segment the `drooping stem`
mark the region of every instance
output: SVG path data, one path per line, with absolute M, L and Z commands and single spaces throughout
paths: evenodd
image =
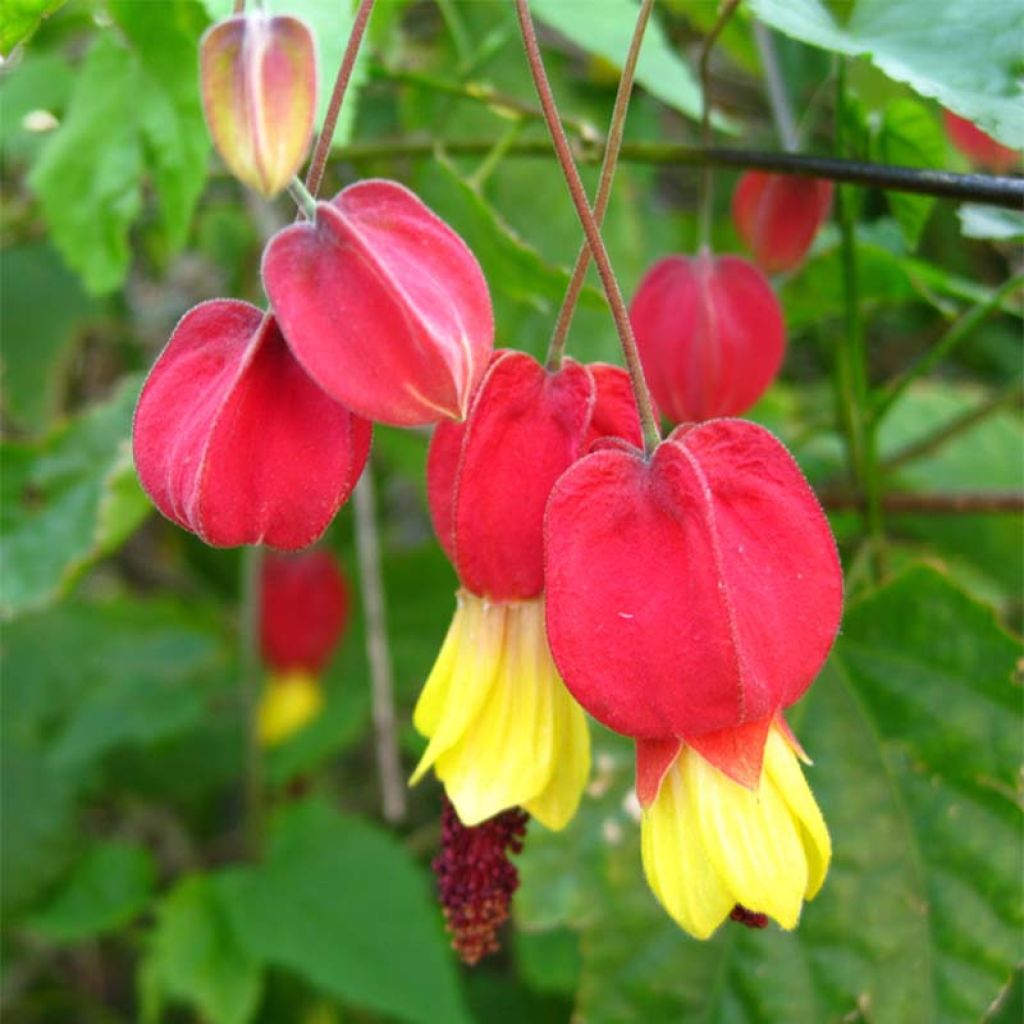
M 393 691 L 393 673 L 387 634 L 385 598 L 381 567 L 381 556 L 376 514 L 372 465 L 368 464 L 354 493 L 355 531 L 361 595 L 365 622 L 364 632 L 370 673 L 376 756 L 384 819 L 392 823 L 402 821 L 406 812 L 406 796 L 396 735 L 396 720 Z
M 846 438 L 851 475 L 864 497 L 865 524 L 870 538 L 876 576 L 881 576 L 884 538 L 881 474 L 879 470 L 875 428 L 869 413 L 870 403 L 864 330 L 860 307 L 854 214 L 847 190 L 840 188 L 836 190 L 836 212 L 839 225 L 844 311 L 844 329 L 842 338 L 836 349 L 836 386 L 840 415 Z M 837 151 L 842 155 L 845 144 L 842 127 L 845 98 L 845 62 L 839 57 L 835 142 Z
M 545 71 L 527 0 L 514 0 L 528 62 L 556 153 L 603 285 L 618 332 L 642 427 L 646 451 L 651 452 L 661 439 L 659 433 L 625 303 L 598 226 L 591 211 L 582 181 L 574 162 Z
M 604 151 L 594 209 L 594 219 L 600 228 L 607 209 L 622 141 L 627 113 L 642 42 L 653 5 L 653 0 L 643 0 L 637 18 L 636 24 L 621 74 Z M 548 351 L 547 364 L 549 369 L 556 370 L 560 367 L 570 326 L 590 261 L 590 249 L 585 239 L 580 247 L 574 269 L 562 303 Z
M 239 624 L 239 662 L 245 730 L 244 802 L 246 846 L 250 856 L 257 856 L 261 847 L 263 828 L 263 778 L 262 749 L 259 736 L 258 717 L 261 683 L 261 663 L 259 649 L 259 630 L 262 569 L 264 550 L 260 545 L 244 548 L 241 555 Z
M 318 194 L 332 142 L 337 122 L 371 12 L 374 5 L 374 0 L 361 0 L 337 74 L 323 125 L 316 144 L 305 181 L 307 189 L 315 198 Z
M 904 373 L 889 384 L 876 403 L 874 416 L 877 424 L 884 417 L 912 383 L 930 371 L 942 361 L 992 313 L 1003 305 L 1004 300 L 1016 291 L 1024 288 L 1024 273 L 1012 277 L 981 302 L 972 307 L 950 326 L 941 338 Z
M 771 112 L 779 139 L 784 149 L 788 152 L 796 151 L 799 145 L 799 134 L 795 117 L 778 58 L 771 30 L 759 20 L 754 20 L 754 36 L 765 79 Z
M 316 199 L 297 176 L 292 178 L 288 185 L 288 191 L 299 208 L 300 214 L 309 220 L 314 220 L 316 212 Z
M 702 95 L 701 139 L 704 150 L 710 148 L 712 140 L 710 86 L 710 56 L 716 41 L 741 0 L 725 0 L 715 22 L 703 41 L 698 63 Z M 702 168 L 699 204 L 699 244 L 701 248 L 710 247 L 714 197 L 713 186 L 714 182 L 710 164 L 704 164 Z
M 244 13 L 246 5 L 246 0 L 234 0 L 232 10 L 233 15 L 239 15 Z

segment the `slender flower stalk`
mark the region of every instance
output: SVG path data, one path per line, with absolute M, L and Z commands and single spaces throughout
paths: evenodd
M 239 650 L 246 729 L 246 753 L 244 777 L 244 800 L 246 845 L 250 855 L 257 856 L 262 842 L 263 826 L 263 759 L 259 730 L 260 658 L 259 635 L 259 619 L 261 603 L 261 584 L 264 549 L 257 545 L 244 548 L 241 559 L 239 629 Z
M 710 55 L 719 36 L 739 4 L 741 0 L 726 0 L 720 11 L 714 24 L 703 40 L 698 63 L 702 94 L 701 140 L 705 150 L 710 148 L 712 139 L 710 116 L 711 112 L 710 91 Z M 710 164 L 705 164 L 702 171 L 699 204 L 699 243 L 701 247 L 710 246 L 713 205 L 713 178 Z
M 646 451 L 652 452 L 661 439 L 624 300 L 599 229 L 589 205 L 582 181 L 575 165 L 546 74 L 527 0 L 516 0 L 516 8 L 528 61 L 556 153 L 598 270 L 615 321 L 640 418 Z
M 605 146 L 593 216 L 598 226 L 602 224 L 610 196 L 623 137 L 625 124 L 638 60 L 643 39 L 653 6 L 653 0 L 643 0 L 622 71 Z M 580 248 L 574 269 L 561 306 L 547 356 L 548 369 L 557 370 L 561 365 L 569 329 L 590 262 L 590 249 L 585 239 Z

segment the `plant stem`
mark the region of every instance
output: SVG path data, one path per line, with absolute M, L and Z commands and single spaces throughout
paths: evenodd
M 308 190 L 315 198 L 319 191 L 339 115 L 369 18 L 374 4 L 374 0 L 361 0 L 338 71 L 322 129 L 318 137 L 305 181 Z
M 859 301 L 859 288 L 856 253 L 855 225 L 848 194 L 841 188 L 836 190 L 836 208 L 841 237 L 841 256 L 844 304 L 844 333 L 836 352 L 836 387 L 841 421 L 845 430 L 851 475 L 864 497 L 866 531 L 871 539 L 875 572 L 880 578 L 883 570 L 884 524 L 882 512 L 881 475 L 879 471 L 875 430 L 869 416 L 869 397 L 865 340 Z M 841 155 L 845 144 L 842 127 L 842 120 L 845 98 L 845 62 L 841 57 L 837 76 L 836 149 Z
M 467 180 L 470 185 L 478 191 L 483 187 L 487 180 L 501 162 L 522 131 L 523 122 L 520 118 L 511 123 L 505 133 L 496 143 L 492 150 L 487 153 L 484 158 Z
M 1018 514 L 1024 511 L 1024 492 L 987 492 L 922 493 L 914 492 L 890 492 L 882 499 L 886 511 L 897 514 L 959 515 L 994 514 Z M 864 495 L 848 492 L 830 492 L 819 493 L 819 498 L 826 509 L 837 511 L 863 509 L 865 505 Z
M 619 159 L 628 162 L 658 166 L 709 166 L 742 170 L 752 169 L 787 175 L 819 178 L 867 187 L 953 200 L 960 200 L 1018 210 L 1024 201 L 1024 178 L 981 174 L 965 174 L 811 155 L 725 147 L 704 147 L 648 141 L 623 142 Z M 417 137 L 388 138 L 347 144 L 343 159 L 348 162 L 393 158 L 431 157 L 439 148 L 452 155 L 484 155 L 499 141 L 494 138 L 439 138 L 428 134 Z M 577 159 L 587 163 L 600 163 L 604 149 L 600 136 L 581 134 L 575 142 Z M 508 156 L 530 157 L 543 156 L 550 152 L 550 145 L 543 139 L 523 139 L 508 148 Z
M 233 15 L 239 15 L 244 13 L 246 5 L 246 0 L 234 0 L 232 11 Z
M 528 5 L 528 0 L 514 0 L 528 62 L 556 153 L 595 262 L 616 324 L 642 427 L 646 452 L 650 453 L 661 440 L 625 304 L 598 227 L 589 206 L 586 194 L 570 150 L 545 71 Z
M 949 356 L 956 346 L 973 332 L 990 314 L 1001 307 L 1005 299 L 1014 292 L 1024 287 L 1024 274 L 1018 274 L 1008 280 L 983 301 L 976 304 L 949 327 L 942 337 L 902 375 L 891 382 L 876 400 L 874 416 L 876 424 L 881 421 L 913 382 L 929 372 L 943 360 Z
M 258 717 L 261 683 L 261 663 L 259 647 L 259 630 L 262 586 L 261 579 L 264 550 L 260 545 L 242 549 L 241 558 L 239 628 L 239 658 L 245 725 L 246 754 L 244 776 L 244 799 L 246 847 L 251 858 L 258 856 L 262 844 L 263 824 L 263 778 L 262 749 L 259 736 Z
M 799 145 L 799 135 L 796 121 L 778 58 L 771 30 L 759 20 L 755 20 L 753 28 L 755 41 L 765 78 L 772 117 L 782 146 L 788 152 L 795 152 Z
M 387 636 L 385 597 L 381 568 L 381 556 L 376 514 L 372 464 L 368 464 L 354 492 L 355 531 L 361 594 L 364 612 L 366 649 L 370 672 L 376 758 L 381 791 L 383 817 L 390 823 L 400 822 L 406 814 L 406 795 L 396 735 L 392 666 Z
M 932 453 L 948 441 L 972 428 L 992 414 L 1007 405 L 1019 405 L 1023 397 L 1021 384 L 1015 382 L 1004 390 L 988 398 L 975 407 L 950 420 L 932 433 L 903 447 L 882 461 L 882 469 L 890 471 L 917 459 Z
M 464 68 L 472 57 L 472 44 L 461 17 L 455 5 L 454 0 L 437 0 L 437 6 L 452 38 L 457 53 L 460 68 Z
M 643 0 L 621 74 L 604 151 L 594 209 L 594 220 L 600 228 L 606 212 L 622 142 L 626 118 L 642 42 L 653 5 L 653 0 Z M 590 262 L 590 250 L 585 238 L 579 250 L 573 272 L 560 309 L 547 355 L 547 367 L 555 371 L 561 366 L 569 329 Z
M 713 25 L 703 41 L 700 52 L 698 63 L 702 95 L 701 137 L 702 147 L 706 150 L 710 148 L 712 139 L 710 88 L 710 56 L 715 43 L 741 0 L 725 0 Z M 713 212 L 714 183 L 710 164 L 704 163 L 701 176 L 699 204 L 699 248 L 710 247 Z
M 300 178 L 294 176 L 288 184 L 288 191 L 299 208 L 300 215 L 311 221 L 315 219 L 316 211 L 316 199 L 305 186 Z

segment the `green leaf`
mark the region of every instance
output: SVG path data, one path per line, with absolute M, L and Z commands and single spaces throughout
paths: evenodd
M 73 344 L 86 321 L 97 313 L 98 305 L 84 294 L 76 277 L 68 271 L 51 247 L 41 243 L 31 243 L 5 250 L 0 268 L 4 301 L 0 309 L 0 335 L 4 340 L 2 359 L 4 412 L 17 425 L 34 434 L 43 433 L 62 406 L 66 385 L 66 370 L 73 352 Z
M 155 877 L 155 867 L 151 855 L 144 847 L 122 842 L 98 843 L 86 853 L 67 880 L 44 908 L 27 919 L 26 924 L 32 931 L 50 941 L 73 943 L 113 930 L 129 922 L 141 913 L 149 901 Z
M 261 966 L 245 949 L 231 922 L 222 894 L 224 877 L 195 875 L 180 882 L 158 905 L 155 929 L 150 937 L 148 952 L 141 968 L 145 985 L 155 987 L 158 997 L 163 994 L 192 1005 L 213 1024 L 244 1024 L 252 1018 L 259 1004 L 262 990 Z
M 225 895 L 235 929 L 255 958 L 293 970 L 321 989 L 357 1005 L 410 1022 L 463 1021 L 467 1019 L 451 957 L 441 932 L 439 911 L 428 894 L 426 882 L 408 854 L 392 837 L 357 818 L 340 816 L 318 801 L 288 807 L 277 821 L 267 861 L 258 867 L 235 871 L 225 878 Z
M 62 6 L 65 0 L 5 0 L 0 17 L 0 54 L 6 57 L 17 44 L 30 36 L 38 27 L 41 21 Z
M 946 141 L 937 121 L 923 104 L 909 99 L 896 99 L 886 105 L 877 139 L 878 157 L 882 162 L 906 166 L 937 169 L 942 167 L 946 151 Z M 890 191 L 886 196 L 911 250 L 915 247 L 934 204 L 933 197 Z
M 833 835 L 834 859 L 823 891 L 806 909 L 796 932 L 753 931 L 728 923 L 706 944 L 687 939 L 660 909 L 642 881 L 637 825 L 626 794 L 633 780 L 630 744 L 600 732 L 595 774 L 577 821 L 562 835 L 532 828 L 521 861 L 523 881 L 516 913 L 531 928 L 572 927 L 580 932 L 583 963 L 576 1013 L 588 1021 L 695 1019 L 717 1022 L 862 1019 L 905 1023 L 979 1020 L 1020 960 L 1019 841 L 1021 818 L 1017 792 L 1021 714 L 1019 693 L 1010 680 L 1021 646 L 998 627 L 991 613 L 934 570 L 915 567 L 848 610 L 839 642 L 827 670 L 792 716 L 797 732 L 816 761 L 807 773 Z
M 530 6 L 535 16 L 585 51 L 605 59 L 619 69 L 625 59 L 633 33 L 639 8 L 633 0 L 587 0 L 583 3 L 568 3 L 563 0 L 531 0 Z M 648 25 L 636 72 L 636 82 L 665 103 L 695 120 L 699 120 L 702 112 L 701 90 L 698 81 L 670 43 L 655 15 Z M 721 116 L 715 118 L 717 128 L 735 132 L 735 123 Z
M 200 105 L 196 70 L 196 40 L 201 26 L 198 7 L 188 0 L 155 4 L 111 3 L 110 10 L 123 34 L 123 42 L 113 30 L 105 31 L 89 49 L 65 118 L 41 152 L 28 179 L 38 195 L 56 245 L 93 294 L 115 290 L 123 282 L 130 262 L 129 229 L 141 213 L 143 176 L 151 174 L 158 198 L 158 213 L 167 249 L 173 253 L 184 243 L 195 203 L 205 182 L 208 144 Z
M 957 211 L 963 235 L 969 238 L 1008 242 L 1024 241 L 1024 213 L 1017 210 L 994 208 L 977 204 L 962 204 Z
M 59 596 L 88 565 L 117 548 L 149 513 L 149 503 L 136 482 L 127 440 L 138 383 L 129 378 L 111 401 L 98 405 L 38 443 L 5 443 L 2 448 L 0 515 L 4 535 L 0 540 L 0 558 L 5 566 L 0 583 L 0 616 L 8 616 L 44 605 Z
M 751 12 L 783 33 L 814 46 L 851 56 L 865 55 L 889 77 L 908 84 L 922 96 L 935 99 L 944 106 L 979 125 L 1008 146 L 1024 147 L 1024 88 L 1020 80 L 1020 41 L 1024 27 L 1024 9 L 1020 4 L 966 0 L 943 0 L 923 8 L 920 0 L 860 0 L 838 8 L 849 15 L 842 24 L 825 0 L 750 0 Z

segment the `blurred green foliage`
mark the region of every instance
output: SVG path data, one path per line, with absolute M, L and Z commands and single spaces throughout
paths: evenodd
M 0 479 L 3 1000 L 11 1021 L 310 1021 L 866 1021 L 899 1024 L 1017 1019 L 1021 998 L 1021 691 L 1013 682 L 1024 610 L 1024 532 L 1020 515 L 888 515 L 886 576 L 874 583 L 858 515 L 833 515 L 847 571 L 848 613 L 832 659 L 792 722 L 816 763 L 808 774 L 832 830 L 836 854 L 829 880 L 794 934 L 727 927 L 705 945 L 686 939 L 659 909 L 641 877 L 629 744 L 596 727 L 594 776 L 577 820 L 557 836 L 533 825 L 520 864 L 523 882 L 503 953 L 469 972 L 448 952 L 427 866 L 438 843 L 436 783 L 417 787 L 401 826 L 381 823 L 361 602 L 354 598 L 347 639 L 324 676 L 324 713 L 261 760 L 267 831 L 257 856 L 244 791 L 251 780 L 238 649 L 239 553 L 210 550 L 150 512 L 130 464 L 130 415 L 143 373 L 188 307 L 217 293 L 262 302 L 258 263 L 264 238 L 293 216 L 286 197 L 270 207 L 243 193 L 211 156 L 198 100 L 195 48 L 205 25 L 231 8 L 227 0 L 10 2 L 0 11 L 0 87 L 3 448 Z M 378 174 L 407 182 L 472 245 L 491 284 L 500 343 L 543 356 L 582 235 L 552 157 L 518 155 L 515 144 L 545 140 L 510 3 L 378 1 L 337 137 L 326 189 Z M 941 134 L 940 102 L 1014 145 L 1024 143 L 1019 4 L 950 0 L 923 13 L 918 0 L 750 0 L 724 33 L 712 66 L 721 127 L 746 146 L 775 146 L 751 17 L 776 28 L 775 45 L 808 151 L 832 152 L 835 59 L 848 57 L 850 87 L 841 114 L 853 155 L 915 166 L 965 168 Z M 895 379 L 1021 263 L 1016 213 L 867 189 L 856 194 L 855 255 L 873 386 Z M 878 448 L 886 488 L 928 494 L 1022 489 L 1020 295 L 1010 297 L 932 375 L 910 387 L 879 426 Z M 430 532 L 423 482 L 427 437 L 382 427 L 374 448 L 389 634 L 405 768 L 422 749 L 410 712 L 449 623 L 457 580 Z M 828 226 L 802 268 L 776 281 L 791 335 L 782 379 L 750 414 L 782 437 L 820 492 L 850 486 L 831 374 L 846 312 L 838 229 Z M 582 153 L 604 132 L 637 7 L 633 0 L 533 0 L 554 90 Z M 629 141 L 695 141 L 701 101 L 694 60 L 716 5 L 670 0 L 657 5 L 625 134 Z M 604 234 L 627 296 L 655 258 L 695 247 L 696 169 L 621 164 Z M 322 112 L 352 18 L 349 4 L 284 0 L 271 6 L 308 17 L 319 39 Z M 574 358 L 621 361 L 606 305 L 592 271 L 569 340 Z M 716 248 L 737 247 L 727 205 L 736 174 L 716 173 Z M 358 581 L 351 514 L 344 509 L 324 541 Z M 403 139 L 428 140 L 433 151 L 413 159 L 394 151 Z M 479 155 L 458 155 L 445 141 L 483 142 Z

